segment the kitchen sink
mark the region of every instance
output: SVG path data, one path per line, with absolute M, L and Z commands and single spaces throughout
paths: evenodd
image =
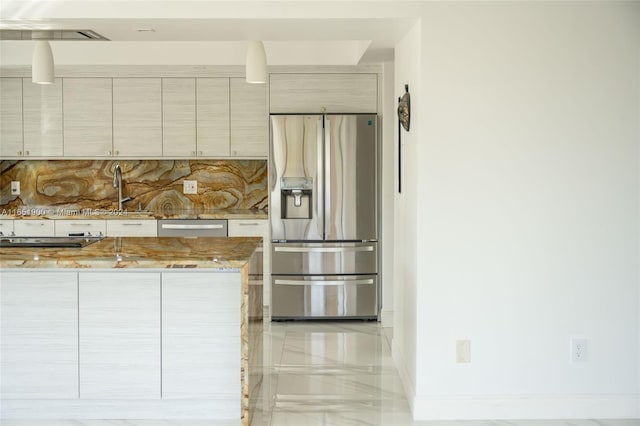
M 91 236 L 71 236 L 67 237 L 6 237 L 0 238 L 0 248 L 81 248 L 98 241 L 103 240 L 102 236 L 91 237 Z

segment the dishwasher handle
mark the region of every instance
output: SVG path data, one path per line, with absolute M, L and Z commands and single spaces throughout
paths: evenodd
M 203 230 L 218 229 L 222 229 L 225 227 L 221 224 L 204 224 L 200 225 L 182 224 L 161 224 L 162 229 L 190 230 Z

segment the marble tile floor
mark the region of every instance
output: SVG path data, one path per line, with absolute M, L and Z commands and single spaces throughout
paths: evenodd
M 373 322 L 286 322 L 265 324 L 265 374 L 258 403 L 260 408 L 254 417 L 253 426 L 481 426 L 640 426 L 640 420 L 575 420 L 447 421 L 413 422 L 400 380 L 391 357 L 391 331 Z M 118 420 L 16 421 L 0 420 L 1 426 L 238 426 L 238 422 L 190 420 Z

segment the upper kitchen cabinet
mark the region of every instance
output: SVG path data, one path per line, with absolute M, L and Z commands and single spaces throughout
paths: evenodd
M 56 79 L 54 84 L 50 85 L 36 84 L 32 83 L 31 78 L 23 78 L 23 104 L 24 140 L 23 155 L 33 157 L 61 157 L 63 153 L 62 95 L 63 87 L 62 79 Z
M 163 156 L 168 157 L 191 157 L 196 155 L 196 78 L 162 78 L 162 134 Z
M 65 157 L 101 157 L 113 155 L 112 140 L 112 78 L 65 78 L 63 86 L 64 136 L 64 151 Z
M 10 78 L 4 77 L 0 79 L 0 154 L 2 158 L 19 156 L 23 156 L 23 129 L 22 78 Z
M 197 128 L 197 154 L 200 156 L 230 156 L 229 134 L 229 113 L 229 78 L 196 78 Z
M 377 74 L 343 74 L 270 74 L 270 113 L 377 113 Z
M 115 156 L 138 157 L 162 157 L 162 91 L 160 78 L 113 78 L 113 152 Z
M 252 84 L 246 83 L 244 78 L 230 78 L 230 121 L 231 125 L 230 134 L 230 147 L 232 156 L 255 156 L 264 157 L 268 156 L 269 136 L 268 86 L 264 84 Z

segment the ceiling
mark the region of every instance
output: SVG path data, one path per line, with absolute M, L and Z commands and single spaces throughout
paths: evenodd
M 73 1 L 59 0 L 41 1 L 20 1 L 4 0 L 0 8 L 0 29 L 91 29 L 111 41 L 55 41 L 51 43 L 57 64 L 194 64 L 243 65 L 247 40 L 261 40 L 265 42 L 269 65 L 351 65 L 379 62 L 393 59 L 393 47 L 416 21 L 407 10 L 400 13 L 387 2 L 343 1 L 331 2 L 299 1 L 187 1 L 106 1 L 95 0 Z M 0 61 L 3 66 L 29 64 L 32 46 L 30 41 L 2 40 L 1 44 Z

